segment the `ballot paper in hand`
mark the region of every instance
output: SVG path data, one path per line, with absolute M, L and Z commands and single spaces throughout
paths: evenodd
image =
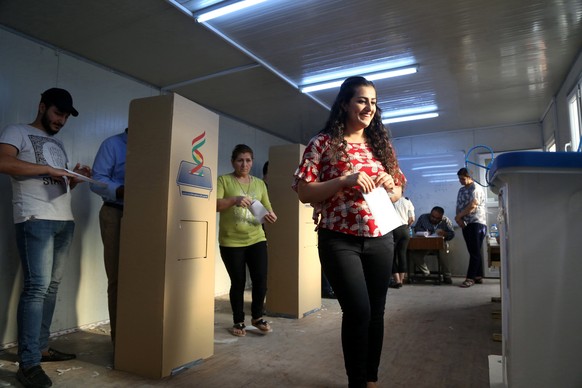
M 249 209 L 250 211 L 254 216 L 261 224 L 265 222 L 265 217 L 269 212 L 262 204 L 260 201 L 256 200 L 254 201 L 253 201 Z
M 65 169 L 65 171 L 73 175 L 77 178 L 83 181 L 91 183 L 96 185 L 103 186 L 107 186 L 107 183 L 102 182 L 92 179 L 81 174 L 77 173 L 74 171 L 69 169 Z
M 386 190 L 382 187 L 378 187 L 369 193 L 364 193 L 363 195 L 374 218 L 375 222 L 379 229 L 382 235 L 386 234 L 400 226 L 402 222 L 395 209 Z

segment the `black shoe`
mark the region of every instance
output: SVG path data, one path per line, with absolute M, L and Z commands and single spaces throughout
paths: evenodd
M 52 386 L 52 382 L 46 374 L 40 365 L 36 365 L 26 369 L 19 368 L 16 375 L 17 379 L 24 387 L 29 388 L 47 388 Z
M 64 353 L 52 348 L 48 348 L 48 355 L 42 355 L 41 362 L 53 362 L 66 361 L 77 358 L 75 354 L 70 354 Z
M 452 279 L 451 277 L 444 277 L 443 282 L 446 284 L 453 284 Z
M 322 294 L 322 298 L 327 299 L 337 299 L 337 298 L 333 290 L 328 290 L 330 291 L 323 291 Z

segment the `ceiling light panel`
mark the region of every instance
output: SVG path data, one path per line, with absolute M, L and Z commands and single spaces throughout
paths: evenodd
M 337 80 L 309 85 L 304 85 L 300 88 L 303 93 L 308 93 L 328 89 L 336 88 L 340 87 L 343 82 L 347 77 L 360 75 L 365 77 L 370 81 L 380 80 L 402 76 L 416 73 L 418 68 L 416 65 L 402 68 L 389 69 L 369 74 L 361 69 L 357 69 L 349 70 L 343 73 L 341 78 Z
M 385 23 L 391 23 L 391 17 L 378 18 L 374 23 L 361 24 L 358 20 L 369 19 L 369 15 L 377 6 L 376 2 L 367 1 L 359 2 L 343 2 L 339 7 L 337 0 L 293 0 L 269 0 L 239 13 L 226 16 L 207 22 L 234 40 L 239 44 L 263 59 L 291 79 L 298 85 L 320 82 L 313 78 L 325 73 L 342 71 L 371 64 L 379 64 L 383 66 L 385 62 L 395 60 L 404 62 L 399 67 L 417 63 L 406 45 L 391 45 L 387 51 L 387 44 L 391 38 L 385 34 Z M 325 9 L 325 19 L 321 19 L 320 15 Z
M 402 122 L 419 120 L 426 119 L 435 118 L 439 116 L 439 112 L 434 112 L 430 113 L 422 114 L 398 117 L 386 118 L 381 121 L 385 124 L 397 123 Z
M 181 6 L 187 9 L 191 12 L 195 12 L 195 11 L 211 7 L 217 5 L 225 0 L 166 0 L 173 3 L 177 3 Z
M 304 85 L 307 79 L 332 71 L 339 71 L 392 59 L 416 58 L 414 63 L 419 65 L 419 74 L 375 82 L 379 99 L 397 103 L 379 104 L 385 112 L 416 107 L 423 94 L 438 91 L 438 97 L 426 102 L 438 106 L 438 111 L 447 112 L 447 119 L 424 125 L 422 131 L 431 132 L 454 128 L 461 129 L 488 125 L 494 116 L 497 122 L 514 122 L 521 116 L 524 122 L 544 110 L 551 95 L 546 82 L 556 85 L 559 79 L 549 78 L 539 83 L 539 75 L 528 68 L 534 66 L 544 74 L 544 69 L 559 67 L 558 75 L 566 72 L 570 63 L 560 58 L 572 56 L 573 45 L 564 36 L 579 41 L 578 12 L 578 2 L 565 2 L 566 6 L 540 0 L 484 3 L 478 0 L 464 0 L 462 4 L 440 0 L 429 9 L 420 4 L 404 0 L 387 1 L 369 0 L 354 1 L 320 0 L 269 0 L 246 10 L 209 21 L 211 25 L 284 75 L 296 85 Z M 319 99 L 330 107 L 338 91 L 332 89 L 310 93 L 310 97 Z M 418 124 L 400 124 L 397 131 L 407 134 L 420 131 Z M 556 15 L 565 15 L 564 33 L 555 33 Z M 520 98 L 528 104 L 517 104 L 512 111 L 504 108 Z M 523 98 L 524 88 L 532 98 Z M 511 76 L 512 83 L 508 83 L 506 76 Z M 496 29 L 490 28 L 494 20 Z
M 409 67 L 415 64 L 415 59 L 411 57 L 404 59 L 400 59 L 386 58 L 385 60 L 377 61 L 378 63 L 367 64 L 362 66 L 351 66 L 345 69 L 328 71 L 326 72 L 319 72 L 305 77 L 300 84 L 307 85 L 317 84 L 333 80 L 337 80 L 351 76 L 364 74 L 385 72 L 392 69 Z
M 256 62 L 268 64 L 286 79 L 302 89 L 306 85 L 335 81 L 334 89 L 307 92 L 318 102 L 328 108 L 332 105 L 338 88 L 346 77 L 357 75 L 362 75 L 370 79 L 369 73 L 378 73 L 390 69 L 417 66 L 420 73 L 382 80 L 375 80 L 378 98 L 392 102 L 402 99 L 406 101 L 417 101 L 414 93 L 431 93 L 433 88 L 428 77 L 422 75 L 424 70 L 407 43 L 404 37 L 393 31 L 386 33 L 386 23 L 399 24 L 403 22 L 395 7 L 382 8 L 390 11 L 369 23 L 358 23 L 362 18 L 369 20 L 369 13 L 377 13 L 378 3 L 373 1 L 345 2 L 339 7 L 336 0 L 295 0 L 291 2 L 284 0 L 269 0 L 247 9 L 205 22 L 206 26 L 232 39 L 235 45 L 254 54 Z M 402 104 L 380 105 L 385 111 L 411 108 Z M 313 15 L 321 15 L 325 9 L 325 21 Z M 432 100 L 422 105 L 435 104 Z M 328 28 L 333 25 L 343 28 Z
M 202 10 L 200 13 L 195 13 L 196 20 L 201 23 L 205 22 L 231 14 L 236 14 L 241 18 L 240 11 L 246 10 L 252 12 L 250 8 L 256 5 L 266 1 L 267 0 L 242 0 L 238 1 L 230 2 L 225 2 L 224 7 L 219 3 L 211 8 Z

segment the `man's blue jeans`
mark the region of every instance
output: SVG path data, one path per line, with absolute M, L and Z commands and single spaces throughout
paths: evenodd
M 18 333 L 18 356 L 21 368 L 27 368 L 41 363 L 41 351 L 47 349 L 51 323 L 55 307 L 58 288 L 63 274 L 64 266 L 72 240 L 74 229 L 74 221 L 58 221 L 34 219 L 15 224 L 16 235 L 24 279 L 18 307 L 17 319 Z

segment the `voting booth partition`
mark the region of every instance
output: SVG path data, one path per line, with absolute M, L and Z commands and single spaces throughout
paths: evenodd
M 301 203 L 296 192 L 292 190 L 293 174 L 300 162 L 305 146 L 297 144 L 272 146 L 269 153 L 269 176 L 268 187 L 270 200 L 278 219 L 275 224 L 266 224 L 266 232 L 268 243 L 269 268 L 268 273 L 268 289 L 266 301 L 266 311 L 270 315 L 292 318 L 301 318 L 321 308 L 321 268 L 317 248 L 317 235 L 312 217 L 313 209 L 310 205 Z
M 580 306 L 582 263 L 580 257 L 582 250 L 582 240 L 578 226 L 582 217 L 582 153 L 550 152 L 511 152 L 497 156 L 488 174 L 494 191 L 499 197 L 500 250 L 501 256 L 502 343 L 502 378 L 504 386 L 517 388 L 582 387 L 582 372 L 580 368 L 580 350 L 582 346 L 582 310 Z
M 150 378 L 162 378 L 213 355 L 214 325 L 214 271 L 216 224 L 216 183 L 218 144 L 218 116 L 179 95 L 172 94 L 134 100 L 130 104 L 125 190 L 125 204 L 122 222 L 119 273 L 117 329 L 115 352 L 115 368 Z

